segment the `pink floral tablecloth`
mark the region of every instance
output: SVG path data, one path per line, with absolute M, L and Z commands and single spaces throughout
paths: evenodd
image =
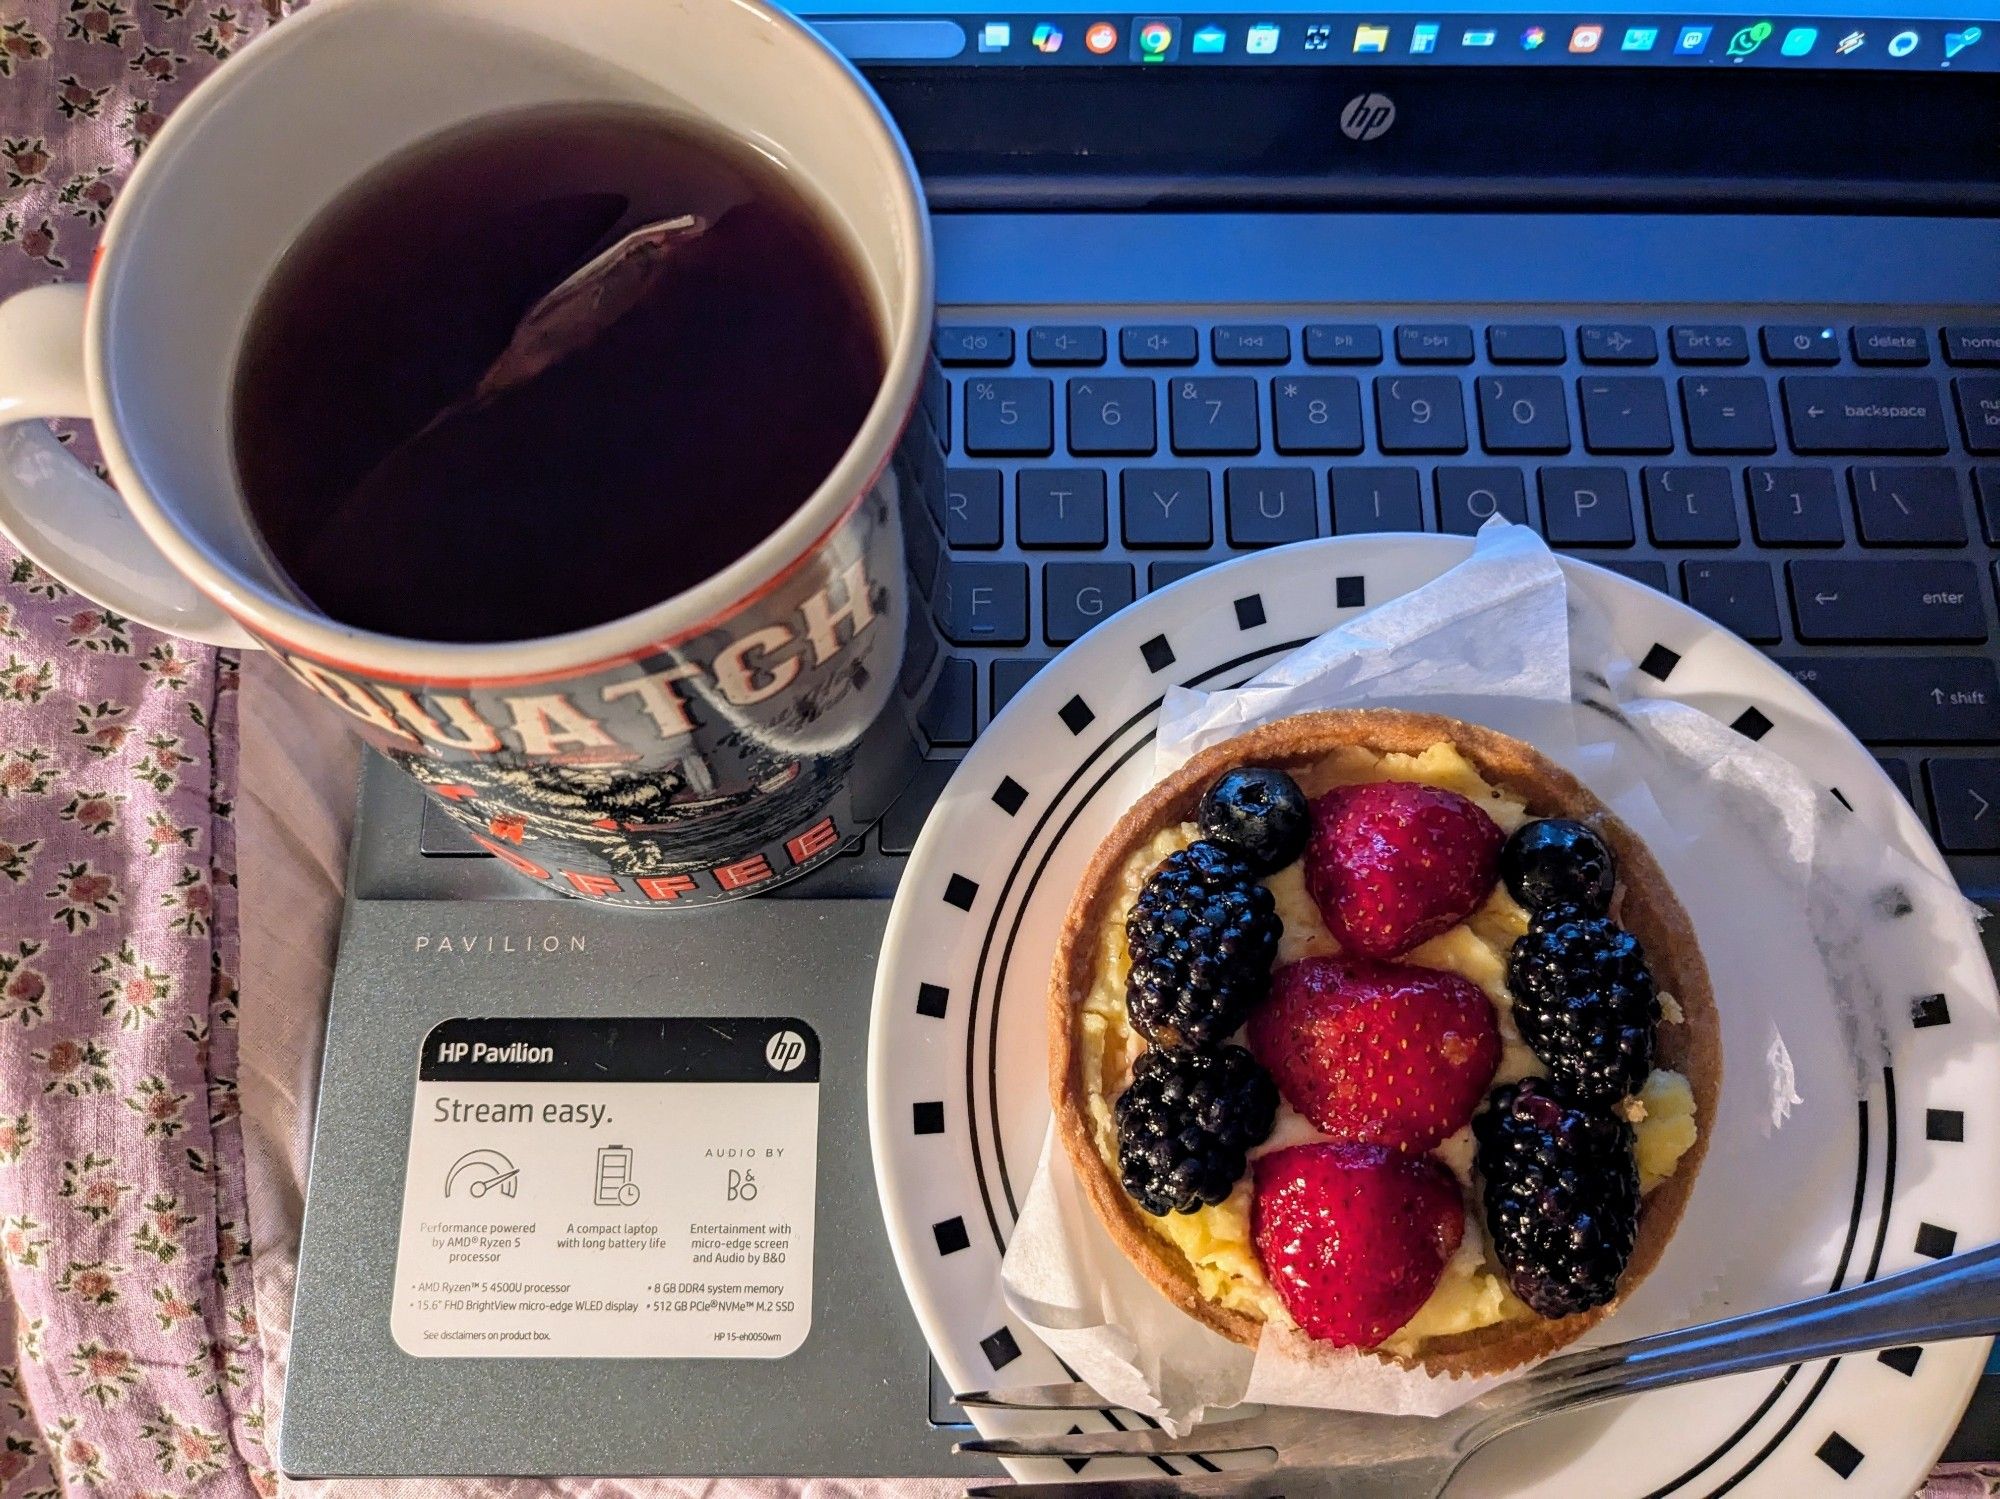
M 312 950 L 259 962 L 260 993 L 275 1038 L 251 1075 L 262 1088 L 248 1164 L 239 1090 L 238 917 L 234 822 L 239 666 L 229 655 L 157 635 L 82 599 L 0 545 L 0 1273 L 0 1499 L 88 1495 L 122 1499 L 231 1499 L 289 1489 L 272 1464 L 268 1412 L 277 1409 L 305 1133 L 332 918 L 322 909 Z M 83 273 L 124 176 L 188 86 L 293 7 L 289 0 L 0 0 L 0 293 Z M 337 904 L 338 850 L 293 855 L 279 814 L 254 825 L 271 840 L 268 886 L 289 891 L 287 870 Z M 1932 1485 L 1938 1499 L 2000 1492 L 1992 1474 L 1963 1469 Z M 578 1489 L 536 1481 L 466 1488 L 517 1495 Z M 268 765 L 275 781 L 301 759 L 280 737 Z M 281 950 L 300 926 L 280 912 L 263 918 Z M 267 1243 L 252 1265 L 250 1185 Z M 603 1483 L 582 1486 L 601 1498 L 662 1488 Z M 346 785 L 320 791 L 339 805 Z

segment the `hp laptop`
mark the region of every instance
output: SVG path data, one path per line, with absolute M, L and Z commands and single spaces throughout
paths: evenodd
M 1880 757 L 1977 899 L 2000 900 L 2000 617 L 2000 17 L 1986 0 L 1788 0 L 1761 11 L 1412 8 L 1411 0 L 1333 11 L 1306 0 L 1229 0 L 1171 15 L 1053 6 L 968 14 L 944 0 L 813 0 L 809 20 L 865 71 L 906 132 L 933 205 L 952 472 L 936 557 L 949 659 L 925 718 L 929 757 L 916 784 L 861 846 L 798 885 L 717 910 L 644 916 L 543 896 L 428 815 L 414 784 L 378 763 L 366 772 L 326 1046 L 281 1454 L 293 1474 L 899 1474 L 988 1472 L 949 1451 L 961 1427 L 903 1298 L 875 1203 L 865 1126 L 865 1036 L 872 971 L 898 873 L 955 761 L 1038 668 L 1110 613 L 1199 569 L 1263 546 L 1388 530 L 1470 533 L 1496 512 L 1704 612 L 1782 660 Z M 594 1347 L 551 1357 L 421 1357 L 407 1351 L 397 1257 L 429 1220 L 404 1189 L 418 1098 L 433 1108 L 484 1016 L 576 1026 L 647 1016 L 644 1037 L 594 1036 L 605 1066 L 700 1051 L 725 1068 L 746 1020 L 813 1091 L 798 1125 L 818 1161 L 806 1276 L 811 1330 L 785 1358 L 707 1358 Z M 597 1201 L 635 1206 L 647 1138 L 597 1141 Z M 473 1153 L 437 1173 L 436 1191 L 512 1195 L 523 1164 Z M 1964 1456 L 2000 1455 L 2000 1406 L 1982 1395 L 1957 1443 Z

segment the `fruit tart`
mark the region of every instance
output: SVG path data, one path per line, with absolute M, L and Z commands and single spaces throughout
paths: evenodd
M 1654 1266 L 1680 1218 L 1714 1118 L 1721 1065 L 1713 996 L 1690 923 L 1644 844 L 1572 777 L 1517 739 L 1447 718 L 1386 709 L 1307 714 L 1259 728 L 1201 754 L 1142 798 L 1109 834 L 1077 890 L 1059 940 L 1051 986 L 1051 1087 L 1059 1134 L 1096 1211 L 1122 1250 L 1166 1296 L 1217 1332 L 1252 1345 L 1270 1328 L 1437 1374 L 1497 1373 L 1564 1345 L 1609 1313 Z

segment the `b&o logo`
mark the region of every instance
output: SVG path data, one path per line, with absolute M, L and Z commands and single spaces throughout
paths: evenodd
M 765 1057 L 768 1065 L 775 1071 L 788 1072 L 800 1066 L 806 1055 L 806 1042 L 796 1031 L 782 1030 L 770 1036 L 765 1049 Z
M 1392 128 L 1396 118 L 1396 108 L 1392 100 L 1385 95 L 1373 92 L 1356 96 L 1344 106 L 1340 119 L 1342 133 L 1349 139 L 1360 142 L 1371 141 L 1383 135 Z

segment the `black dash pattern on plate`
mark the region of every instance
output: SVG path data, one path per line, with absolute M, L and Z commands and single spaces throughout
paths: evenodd
M 991 798 L 994 804 L 1010 817 L 1016 815 L 1025 803 L 1028 794 L 1025 788 L 1010 777 L 1004 777 L 994 791 Z
M 943 896 L 946 903 L 964 911 L 969 911 L 978 893 L 978 884 L 959 874 L 954 873 L 948 880 Z
M 1838 1433 L 1830 1433 L 1816 1451 L 1817 1457 L 1843 1479 L 1849 1478 L 1863 1460 L 1863 1452 Z
M 1259 627 L 1266 623 L 1267 617 L 1263 601 L 1260 594 L 1253 594 L 1234 600 L 1234 609 L 1239 629 L 1245 631 Z
M 1177 657 L 1166 637 L 1162 635 L 1156 635 L 1143 643 L 1140 648 L 1143 659 L 1149 671 L 1156 674 L 1174 664 Z
M 969 1237 L 963 1218 L 959 1215 L 933 1224 L 934 1236 L 940 1256 L 947 1256 L 964 1250 L 969 1247 Z
M 1964 1142 L 1964 1113 L 1958 1110 L 1928 1109 L 1926 1113 L 1926 1136 L 1930 1141 L 1957 1143 Z
M 913 1104 L 913 1134 L 920 1136 L 943 1134 L 945 1129 L 944 1104 L 940 1101 L 921 1101 Z
M 1336 606 L 1340 608 L 1356 608 L 1365 607 L 1366 601 L 1365 577 L 1349 575 L 1336 577 Z
M 1019 1357 L 1020 1349 L 1010 1329 L 1004 1326 L 980 1340 L 980 1346 L 991 1368 L 997 1372 Z
M 1956 1231 L 1926 1222 L 1921 1222 L 1916 1236 L 1914 1248 L 1917 1253 L 1929 1258 L 1938 1259 L 1949 1257 L 1954 1253 L 1957 1238 Z
M 1732 722 L 1730 728 L 1752 741 L 1758 741 L 1773 728 L 1773 723 L 1758 708 L 1752 707 L 1747 709 Z
M 1654 643 L 1640 663 L 1640 669 L 1657 680 L 1665 681 L 1682 659 L 1680 655 L 1662 644 Z
M 941 1019 L 945 1016 L 949 998 L 949 989 L 935 983 L 923 982 L 919 984 L 916 1006 L 918 1014 L 927 1018 Z
M 1913 1027 L 1924 1028 L 1946 1025 L 1950 1024 L 1950 1013 L 1945 994 L 1935 993 L 1918 997 L 1911 1001 L 1911 1014 Z
M 1073 735 L 1080 735 L 1095 720 L 1095 713 L 1080 696 L 1073 696 L 1059 711 L 1059 717 Z
M 1921 1346 L 1910 1345 L 1881 1350 L 1877 1356 L 1878 1361 L 1906 1377 L 1913 1376 L 1920 1360 L 1923 1350 Z

